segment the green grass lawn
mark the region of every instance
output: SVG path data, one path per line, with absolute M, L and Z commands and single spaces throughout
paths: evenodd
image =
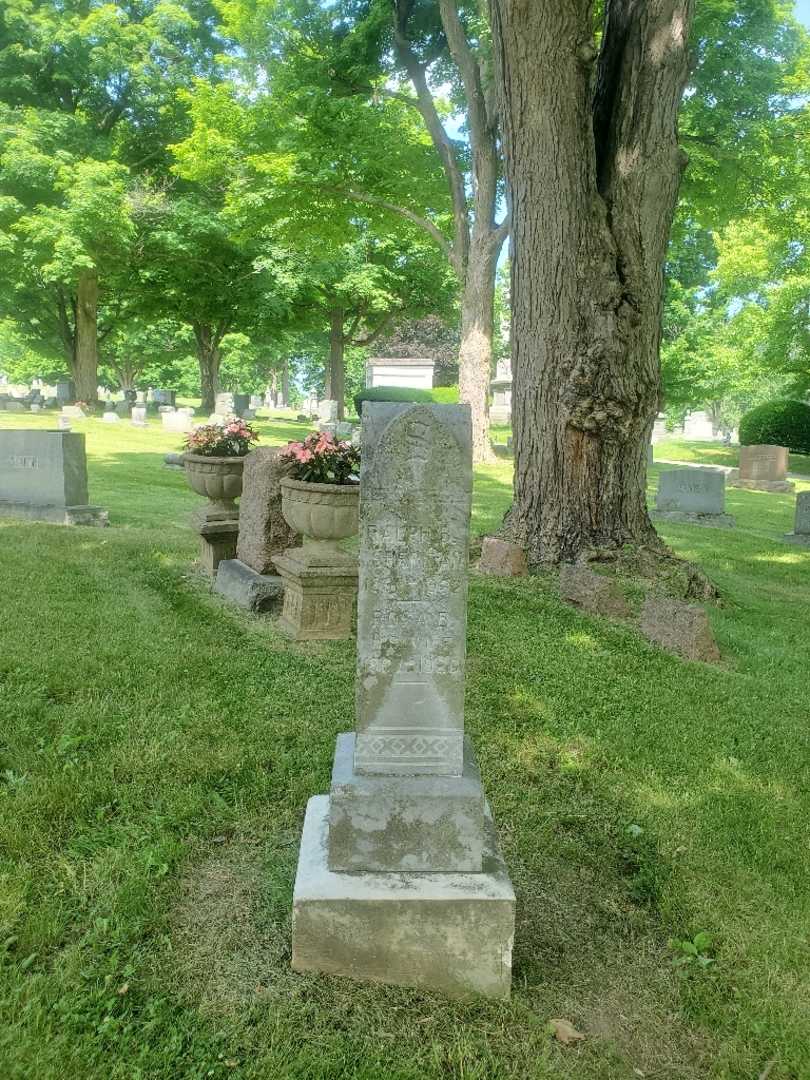
M 711 443 L 673 438 L 657 443 L 654 448 L 654 455 L 657 460 L 672 460 L 688 462 L 692 461 L 735 467 L 739 465 L 739 446 L 726 447 L 721 443 Z M 810 477 L 810 456 L 791 453 L 789 469 L 793 473 Z
M 793 497 L 737 490 L 727 493 L 735 531 L 668 525 L 663 534 L 680 554 L 700 562 L 723 590 L 724 601 L 710 614 L 725 660 L 717 667 L 682 662 L 645 644 L 631 630 L 582 615 L 559 603 L 549 580 L 472 579 L 469 608 L 467 718 L 519 900 L 512 1001 L 453 1003 L 434 995 L 289 971 L 291 890 L 306 799 L 328 789 L 335 735 L 353 726 L 354 642 L 300 646 L 217 600 L 191 567 L 197 539 L 186 522 L 199 501 L 161 457 L 180 442 L 153 423 L 146 431 L 89 420 L 73 427 L 87 432 L 91 497 L 111 512 L 105 531 L 0 521 L 0 1077 L 4 1080 L 169 1080 L 200 1078 L 327 1080 L 717 1078 L 800 1080 L 810 1077 L 810 633 L 810 552 L 780 542 L 792 525 Z M 476 475 L 474 530 L 493 530 L 510 499 L 511 462 L 502 461 Z M 550 1017 L 568 1018 L 587 1038 L 566 1048 L 548 1035 Z M 259 424 L 266 442 L 298 437 L 305 427 L 280 419 Z M 686 965 L 676 968 L 677 946 L 705 931 L 713 941 Z M 53 426 L 53 418 L 0 415 L 0 427 Z

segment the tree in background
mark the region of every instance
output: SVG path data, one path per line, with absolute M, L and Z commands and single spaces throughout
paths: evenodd
M 807 287 L 806 283 L 808 109 L 806 104 L 810 75 L 808 36 L 792 17 L 792 3 L 756 0 L 709 0 L 697 5 L 691 44 L 693 64 L 680 118 L 680 136 L 689 155 L 667 259 L 667 286 L 662 357 L 664 404 L 669 414 L 704 405 L 732 422 L 747 405 L 788 389 L 792 377 L 807 369 Z
M 370 346 L 390 326 L 394 316 L 446 311 L 453 301 L 454 280 L 445 259 L 417 224 L 347 198 L 337 179 L 349 169 L 348 159 L 402 154 L 403 181 L 436 183 L 423 149 L 413 148 L 411 111 L 400 105 L 398 118 L 382 116 L 354 97 L 336 101 L 313 90 L 318 103 L 300 106 L 300 97 L 309 95 L 308 85 L 285 69 L 272 84 L 273 94 L 198 85 L 190 105 L 195 126 L 187 139 L 174 147 L 177 174 L 187 183 L 212 191 L 225 186 L 224 214 L 234 235 L 253 247 L 256 267 L 277 268 L 280 248 L 287 259 L 281 280 L 291 287 L 290 319 L 307 335 L 323 333 L 325 362 L 324 393 L 337 400 L 341 416 L 345 400 L 345 358 L 347 349 Z
M 213 77 L 212 7 L 203 0 L 146 0 L 138 5 L 110 4 L 94 6 L 82 0 L 6 0 L 0 18 L 0 313 L 15 317 L 23 333 L 49 356 L 62 349 L 82 400 L 93 400 L 97 392 L 99 306 L 110 330 L 117 301 L 111 279 L 129 260 L 128 244 L 132 234 L 124 193 L 130 176 L 166 163 L 169 143 L 183 131 L 184 109 L 177 91 L 197 76 Z

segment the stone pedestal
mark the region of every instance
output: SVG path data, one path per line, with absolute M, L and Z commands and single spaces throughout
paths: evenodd
M 283 602 L 284 588 L 283 581 L 278 575 L 261 575 L 238 559 L 228 559 L 220 562 L 217 569 L 214 592 L 222 596 L 243 609 L 257 614 L 279 611 Z
M 453 997 L 487 996 L 506 999 L 510 994 L 515 897 L 488 812 L 486 818 L 486 843 L 480 872 L 339 873 L 328 868 L 329 797 L 316 795 L 308 803 L 293 898 L 293 969 L 300 971 L 317 971 L 365 980 L 437 990 Z
M 356 732 L 338 736 L 330 795 L 309 800 L 294 891 L 293 967 L 397 984 L 423 986 L 455 996 L 478 994 L 506 998 L 510 990 L 515 898 L 498 846 L 471 744 L 464 736 L 464 676 L 468 542 L 472 480 L 469 407 L 365 402 L 363 413 L 363 455 L 361 471 Z M 275 561 L 286 582 L 285 611 L 291 590 L 290 551 Z
M 341 640 L 352 636 L 352 622 L 357 591 L 357 563 L 348 556 L 341 563 L 325 564 L 311 561 L 307 556 L 307 548 L 293 548 L 275 557 L 274 562 L 284 584 L 284 600 L 282 614 L 277 624 L 282 633 L 295 640 Z
M 470 740 L 464 740 L 464 767 L 460 777 L 427 775 L 413 776 L 364 775 L 356 773 L 354 759 L 355 733 L 338 735 L 331 785 L 328 864 L 332 871 L 440 871 L 481 872 L 484 843 L 484 798 L 480 775 Z
M 193 524 L 200 534 L 200 547 L 199 562 L 203 571 L 213 578 L 216 574 L 220 563 L 224 560 L 229 560 L 235 557 L 239 526 L 238 518 L 212 519 L 207 518 L 203 514 L 194 514 Z

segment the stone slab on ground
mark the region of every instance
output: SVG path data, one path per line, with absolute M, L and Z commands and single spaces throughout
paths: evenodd
M 277 576 L 259 574 L 238 559 L 227 559 L 219 562 L 213 591 L 240 607 L 254 613 L 269 613 L 279 611 L 283 602 L 284 588 L 282 579 Z
M 355 734 L 351 732 L 338 735 L 332 775 L 328 863 L 333 871 L 437 871 L 481 872 L 484 843 L 484 798 L 480 775 L 470 740 L 464 739 L 464 768 L 461 776 L 393 776 L 356 774 L 354 767 Z
M 665 596 L 651 595 L 645 599 L 642 609 L 639 629 L 648 640 L 685 659 L 708 662 L 717 662 L 722 658 L 704 607 Z
M 109 512 L 96 505 L 72 506 L 39 506 L 32 504 L 11 503 L 0 501 L 0 517 L 21 519 L 70 526 L 79 525 L 83 526 L 104 527 L 109 526 Z
M 298 971 L 316 971 L 358 979 L 437 990 L 454 997 L 488 996 L 502 999 L 509 996 L 515 916 L 515 896 L 500 852 L 491 815 L 486 816 L 487 837 L 482 873 L 335 873 L 328 868 L 329 797 L 317 795 L 308 801 L 293 897 L 293 968 Z
M 619 585 L 610 578 L 599 574 L 580 564 L 561 564 L 559 576 L 559 585 L 561 598 L 589 613 L 615 618 L 626 618 L 632 615 L 631 609 Z
M 482 545 L 482 551 L 478 566 L 479 572 L 486 575 L 508 577 L 528 575 L 528 568 L 525 550 L 519 545 L 494 537 L 484 537 Z

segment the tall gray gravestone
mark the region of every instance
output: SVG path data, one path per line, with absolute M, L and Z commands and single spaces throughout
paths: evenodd
M 0 432 L 0 515 L 64 524 L 108 525 L 108 515 L 101 507 L 89 505 L 84 435 L 68 431 L 15 430 Z
M 785 535 L 786 540 L 804 546 L 810 546 L 810 490 L 798 493 L 796 500 L 794 532 Z
M 363 409 L 356 705 L 356 732 L 338 736 L 330 796 L 315 796 L 307 807 L 294 897 L 293 966 L 298 970 L 316 970 L 391 983 L 429 987 L 454 995 L 480 994 L 501 997 L 509 995 L 515 902 L 470 742 L 464 736 L 464 687 L 468 538 L 472 483 L 470 415 L 466 406 L 366 402 Z

